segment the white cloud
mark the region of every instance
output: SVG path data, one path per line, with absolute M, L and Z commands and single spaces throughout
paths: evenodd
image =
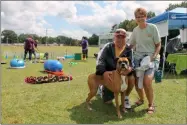
M 5 15 L 4 12 L 1 12 L 1 18 L 4 18 Z
M 145 8 L 148 12 L 149 11 L 155 12 L 156 15 L 158 15 L 164 12 L 167 7 L 169 7 L 169 4 L 172 3 L 172 4 L 181 3 L 181 1 L 125 1 L 121 2 L 119 6 L 124 10 L 125 13 L 126 11 L 128 19 L 134 19 L 134 12 L 136 8 L 141 7 Z
M 111 30 L 111 26 L 117 23 L 117 24 L 124 20 L 126 17 L 126 13 L 122 10 L 117 9 L 117 2 L 113 1 L 111 5 L 110 3 L 112 2 L 107 2 L 106 6 L 103 8 L 96 3 L 95 4 L 92 0 L 91 2 L 87 2 L 86 6 L 87 5 L 88 6 L 92 9 L 94 14 L 90 16 L 78 16 L 78 17 L 71 20 L 70 18 L 69 22 L 76 24 L 77 24 L 83 29 L 92 34 L 94 33 L 99 34 L 105 32 L 109 32 Z
M 75 7 L 73 2 L 61 1 L 2 1 L 2 8 L 1 17 L 3 17 L 1 21 L 1 26 L 5 28 L 5 29 L 9 29 L 13 30 L 17 33 L 36 33 L 43 36 L 47 33 L 45 33 L 46 26 L 48 27 L 52 27 L 52 25 L 46 22 L 43 18 L 43 17 L 47 15 L 52 16 L 60 16 L 63 18 L 75 18 L 76 16 L 76 7 Z
M 99 34 L 105 32 L 110 32 L 112 24 L 118 24 L 122 21 L 126 19 L 134 19 L 134 10 L 138 7 L 143 7 L 149 11 L 153 11 L 157 15 L 165 11 L 165 10 L 169 5 L 169 3 L 181 3 L 181 1 L 104 1 L 105 5 L 104 8 L 97 3 L 93 1 L 1 1 L 1 29 L 10 29 L 14 30 L 18 33 L 35 33 L 39 35 L 46 36 L 46 28 L 50 28 L 48 35 L 55 36 L 64 34 L 76 38 L 80 38 L 85 35 L 85 36 L 89 36 L 94 33 Z M 56 31 L 53 27 L 53 25 L 48 23 L 44 18 L 46 16 L 57 16 L 67 20 L 70 25 L 75 25 L 81 28 L 80 30 L 68 30 Z M 76 4 L 89 7 L 93 13 L 92 15 L 86 16 L 81 15 L 77 17 L 77 11 Z
M 66 31 L 62 30 L 61 33 L 69 37 L 75 38 L 81 40 L 83 35 L 84 36 L 90 37 L 91 35 L 91 34 L 83 30 L 72 30 L 74 31 L 68 30 L 64 30 Z

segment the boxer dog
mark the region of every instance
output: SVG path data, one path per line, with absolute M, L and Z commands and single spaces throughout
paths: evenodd
M 116 70 L 112 71 L 112 77 L 111 75 L 112 80 L 111 83 L 109 83 L 105 80 L 103 76 L 96 75 L 95 73 L 88 76 L 88 83 L 89 89 L 90 91 L 86 100 L 87 107 L 89 110 L 93 110 L 92 109 L 90 106 L 90 100 L 96 95 L 98 88 L 100 84 L 105 86 L 114 93 L 115 100 L 117 113 L 118 118 L 122 118 L 120 111 L 119 103 L 118 99 L 119 93 L 121 93 L 121 97 L 122 111 L 125 112 L 126 112 L 124 105 L 124 99 L 125 95 L 124 91 L 126 90 L 127 86 L 126 82 L 125 81 L 121 76 L 122 72 L 125 72 L 126 70 L 129 66 L 129 62 L 128 58 L 124 57 L 119 57 L 121 58 L 117 58 L 117 63 Z M 125 77 L 124 75 L 123 77 Z

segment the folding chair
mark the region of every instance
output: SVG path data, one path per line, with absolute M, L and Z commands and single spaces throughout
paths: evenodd
M 176 67 L 175 69 L 176 65 L 175 63 L 169 63 L 168 70 L 168 71 L 165 76 L 165 78 L 169 78 L 168 77 L 169 74 L 175 77 L 171 77 L 173 78 L 176 79 L 174 80 L 177 84 L 179 82 L 176 80 L 177 78 Z

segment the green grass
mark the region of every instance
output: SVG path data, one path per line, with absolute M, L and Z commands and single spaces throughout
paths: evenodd
M 98 124 L 166 124 L 186 124 L 186 80 L 186 76 L 182 76 L 176 80 L 178 80 L 179 84 L 175 83 L 172 79 L 163 79 L 162 83 L 157 84 L 153 82 L 155 97 L 156 111 L 154 115 L 149 115 L 144 111 L 147 107 L 147 102 L 143 105 L 134 109 L 136 110 L 123 115 L 123 119 L 119 120 L 116 115 L 114 104 L 110 105 L 103 104 L 102 99 L 95 97 L 92 101 L 92 106 L 96 111 L 91 112 L 86 109 L 84 103 L 88 93 L 87 79 L 87 75 L 90 73 L 95 72 L 95 65 L 96 61 L 93 57 L 93 53 L 98 51 L 98 48 L 91 47 L 89 51 L 90 58 L 86 61 L 83 62 L 79 61 L 77 65 L 71 67 L 71 73 L 74 79 L 70 82 L 53 83 L 32 85 L 24 83 L 24 78 L 28 76 L 42 76 L 46 75 L 39 71 L 43 71 L 43 64 L 39 63 L 38 64 L 26 63 L 26 68 L 22 69 L 8 69 L 9 63 L 1 65 L 2 79 L 1 91 L 2 101 L 2 124 L 63 124 Z M 66 48 L 69 53 L 81 52 L 80 47 L 39 47 L 41 52 L 55 52 L 55 56 L 64 55 Z M 11 47 L 4 46 L 2 49 L 2 53 L 9 52 L 15 52 L 19 53 L 23 51 L 22 47 Z M 130 96 L 131 103 L 135 102 L 138 96 L 134 88 Z M 69 73 L 68 62 L 72 60 L 66 60 L 63 64 L 65 73 Z

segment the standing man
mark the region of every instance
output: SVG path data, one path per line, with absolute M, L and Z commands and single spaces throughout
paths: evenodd
M 144 56 L 145 55 L 151 56 L 150 57 L 151 62 L 154 62 L 154 68 L 149 68 L 149 69 L 145 71 L 143 81 L 143 89 L 139 89 L 137 84 L 138 78 L 136 78 L 136 83 L 135 85 L 140 99 L 136 102 L 136 105 L 142 105 L 144 102 L 144 90 L 148 101 L 148 106 L 147 113 L 150 114 L 154 113 L 155 109 L 155 107 L 153 102 L 154 96 L 153 91 L 152 82 L 154 75 L 155 70 L 157 70 L 159 66 L 160 57 L 159 54 L 161 47 L 161 40 L 160 35 L 156 26 L 156 25 L 148 23 L 146 23 L 147 15 L 147 11 L 143 8 L 137 8 L 134 13 L 135 18 L 138 25 L 138 26 L 134 28 L 133 32 L 130 39 L 131 48 L 135 48 L 134 59 L 135 67 L 139 67 L 140 61 Z
M 29 37 L 25 39 L 24 48 L 24 61 L 26 58 L 28 52 L 29 54 L 29 59 L 31 62 L 32 55 L 34 48 L 34 39 L 33 41 L 32 36 L 29 36 Z
M 36 50 L 38 50 L 37 46 L 38 40 L 33 40 L 32 43 L 33 47 L 32 52 L 33 55 L 34 53 L 35 63 L 36 61 Z
M 88 59 L 88 42 L 87 38 L 83 36 L 82 39 L 82 43 L 81 41 L 82 50 L 83 58 L 85 61 L 87 57 Z

